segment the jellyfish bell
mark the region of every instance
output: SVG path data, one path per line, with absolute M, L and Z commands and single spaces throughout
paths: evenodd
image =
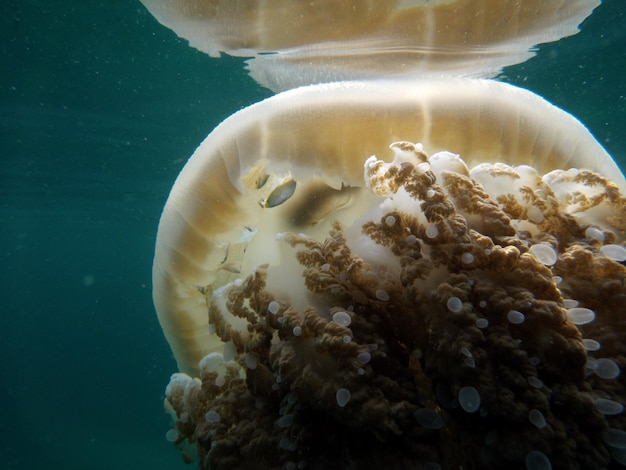
M 170 28 L 196 48 L 214 57 L 223 53 L 240 57 L 251 57 L 246 63 L 251 76 L 260 84 L 274 91 L 280 91 L 304 85 L 334 81 L 385 78 L 415 78 L 451 76 L 493 77 L 505 66 L 523 62 L 533 55 L 532 49 L 538 44 L 554 41 L 576 33 L 583 20 L 600 4 L 600 0 L 532 0 L 516 1 L 436 0 L 372 1 L 368 0 L 297 2 L 286 0 L 267 2 L 252 0 L 189 0 L 177 2 L 162 0 L 141 0 L 145 6 L 158 21 Z
M 305 233 L 313 237 L 325 236 L 335 221 L 347 222 L 361 216 L 376 198 L 363 189 L 363 165 L 370 154 L 389 159 L 389 144 L 398 141 L 420 142 L 430 155 L 433 167 L 441 174 L 446 168 L 477 167 L 477 177 L 503 201 L 509 188 L 541 187 L 541 176 L 564 170 L 561 180 L 570 175 L 568 188 L 593 190 L 595 205 L 579 212 L 581 217 L 598 212 L 597 227 L 607 227 L 607 211 L 619 219 L 619 199 L 598 203 L 603 193 L 626 189 L 623 177 L 615 162 L 575 118 L 528 91 L 513 86 L 486 80 L 453 79 L 400 84 L 347 82 L 305 87 L 280 94 L 236 113 L 215 129 L 199 147 L 178 177 L 163 212 L 158 231 L 153 275 L 155 304 L 162 325 L 181 370 L 196 374 L 199 360 L 221 344 L 218 337 L 210 335 L 205 299 L 220 285 L 251 274 L 258 265 L 280 266 L 284 261 L 275 235 L 286 232 Z M 287 199 L 271 208 L 259 203 L 283 188 L 285 179 L 295 182 Z M 590 186 L 576 169 L 586 169 L 600 176 Z

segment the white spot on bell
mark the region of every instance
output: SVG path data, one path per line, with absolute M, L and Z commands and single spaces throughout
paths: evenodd
M 532 222 L 537 224 L 543 222 L 545 218 L 542 212 L 539 208 L 535 206 L 531 206 L 527 211 L 528 219 Z
M 525 321 L 525 316 L 523 313 L 516 310 L 510 310 L 507 314 L 507 320 L 511 323 L 516 325 L 521 324 Z
M 381 301 L 387 301 L 390 299 L 389 295 L 386 291 L 382 289 L 378 289 L 375 293 L 376 298 Z
M 558 258 L 555 250 L 550 246 L 541 242 L 530 247 L 529 252 L 538 259 L 538 261 L 547 266 L 553 266 L 556 262 Z
M 620 369 L 618 365 L 614 360 L 607 358 L 600 358 L 595 361 L 595 365 L 593 368 L 593 370 L 597 376 L 603 379 L 612 379 L 617 378 L 620 374 Z
M 622 413 L 625 407 L 620 403 L 608 399 L 598 398 L 595 402 L 596 409 L 605 415 L 617 415 Z
M 550 461 L 546 455 L 543 452 L 535 450 L 530 452 L 526 455 L 525 462 L 527 470 L 552 470 L 552 466 Z
M 535 426 L 540 429 L 544 428 L 547 424 L 545 418 L 543 414 L 540 410 L 534 409 L 532 409 L 529 413 L 529 421 Z
M 587 308 L 578 307 L 574 307 L 567 310 L 567 317 L 570 322 L 576 325 L 584 325 L 592 322 L 595 318 L 595 312 Z
M 599 342 L 595 340 L 587 338 L 586 338 L 582 340 L 584 348 L 588 351 L 597 351 L 601 349 L 601 346 Z
M 599 229 L 595 227 L 588 227 L 585 231 L 585 237 L 590 239 L 595 240 L 602 242 L 604 242 L 605 238 L 604 233 Z
M 461 300 L 457 297 L 453 297 L 448 298 L 446 305 L 449 311 L 454 313 L 458 313 L 462 310 L 463 304 Z
M 469 253 L 463 253 L 463 255 L 461 257 L 461 261 L 465 264 L 470 264 L 474 262 L 474 256 L 473 254 L 468 252 Z
M 443 420 L 439 414 L 433 410 L 426 408 L 421 408 L 416 411 L 414 415 L 419 425 L 426 429 L 436 430 L 441 428 L 443 425 Z
M 431 224 L 428 224 L 425 229 L 425 233 L 426 237 L 431 238 L 431 239 L 437 237 L 438 233 L 438 229 L 435 225 Z
M 345 407 L 350 400 L 351 399 L 351 395 L 350 391 L 344 388 L 341 388 L 337 390 L 336 395 L 336 401 L 338 406 L 341 407 Z
M 473 413 L 479 409 L 481 401 L 480 399 L 480 395 L 476 388 L 469 386 L 465 386 L 460 389 L 458 395 L 458 400 L 460 405 L 463 410 L 469 413 Z
M 351 323 L 351 318 L 349 314 L 347 312 L 343 311 L 339 311 L 334 313 L 332 318 L 335 323 L 341 326 L 348 327 Z
M 622 262 L 626 261 L 626 248 L 620 245 L 613 244 L 609 244 L 600 248 L 601 253 L 605 256 L 610 259 L 618 262 Z

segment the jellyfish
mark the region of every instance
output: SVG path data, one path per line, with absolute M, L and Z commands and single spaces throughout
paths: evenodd
M 625 261 L 626 182 L 612 159 L 576 119 L 528 91 L 491 80 L 451 79 L 404 83 L 401 92 L 384 82 L 345 82 L 304 87 L 277 95 L 232 115 L 206 138 L 181 172 L 164 209 L 158 232 L 153 277 L 155 307 L 180 368 L 167 387 L 167 406 L 175 417 L 179 438 L 196 442 L 200 459 L 217 469 L 258 465 L 299 468 L 374 468 L 390 461 L 393 468 L 478 466 L 485 469 L 545 460 L 555 468 L 600 467 L 622 452 L 623 413 L 604 412 L 623 403 Z
M 525 89 L 470 75 L 490 76 L 495 69 L 472 59 L 476 68 L 467 73 L 441 62 L 416 80 L 395 76 L 353 75 L 351 61 L 318 76 L 268 68 L 276 90 L 304 82 L 313 84 L 287 90 L 235 113 L 210 133 L 181 171 L 166 202 L 158 228 L 153 269 L 153 297 L 159 320 L 179 367 L 167 386 L 165 405 L 175 424 L 166 437 L 186 453 L 191 445 L 201 468 L 416 468 L 519 468 L 534 469 L 603 468 L 626 464 L 625 378 L 626 180 L 612 158 L 577 119 Z M 229 35 L 226 26 L 207 52 L 250 53 L 254 61 L 281 59 L 282 50 L 321 48 L 335 54 L 335 43 L 345 42 L 350 57 L 371 51 L 393 61 L 384 31 L 401 30 L 401 15 L 425 15 L 433 20 L 450 6 L 470 8 L 470 2 L 451 0 L 426 2 L 377 2 L 380 20 L 368 32 L 328 38 L 329 45 L 307 37 L 296 43 L 281 43 L 247 2 L 183 2 L 181 12 L 203 31 L 207 31 L 197 18 L 230 18 L 238 12 L 251 21 L 245 33 Z M 598 2 L 541 2 L 555 14 L 543 27 L 554 35 L 570 34 Z M 540 43 L 518 10 L 519 36 Z M 162 22 L 171 5 L 145 1 Z M 435 64 L 438 48 L 427 44 L 421 52 Z M 515 3 L 537 17 L 536 3 Z M 285 40 L 301 40 L 284 30 Z M 203 35 L 191 45 L 207 44 Z M 281 74 L 299 76 L 286 82 Z M 410 42 L 405 50 L 421 50 Z M 408 62 L 423 67 L 422 59 Z

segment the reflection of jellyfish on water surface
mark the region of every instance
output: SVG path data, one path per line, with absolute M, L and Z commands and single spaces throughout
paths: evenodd
M 158 233 L 153 276 L 155 308 L 181 371 L 173 375 L 167 389 L 166 407 L 176 421 L 168 437 L 184 450 L 193 445 L 201 468 L 618 468 L 626 463 L 626 424 L 623 411 L 625 351 L 624 334 L 626 201 L 622 195 L 626 182 L 612 159 L 578 121 L 530 92 L 489 80 L 449 78 L 408 82 L 348 82 L 311 86 L 283 93 L 234 114 L 211 133 L 183 169 L 165 206 Z

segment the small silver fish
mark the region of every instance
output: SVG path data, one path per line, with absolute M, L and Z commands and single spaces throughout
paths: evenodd
M 284 203 L 286 201 L 294 194 L 296 187 L 296 182 L 293 178 L 288 178 L 275 188 L 272 191 L 267 198 L 259 201 L 260 207 L 268 208 L 272 208 Z

